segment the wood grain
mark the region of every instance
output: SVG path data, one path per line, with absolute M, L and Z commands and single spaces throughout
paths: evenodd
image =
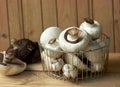
M 57 5 L 58 19 L 58 26 L 62 29 L 64 29 L 71 26 L 77 26 L 77 18 L 76 5 L 76 0 L 57 0 Z
M 93 0 L 88 0 L 88 6 L 89 12 L 89 16 L 91 19 L 95 19 L 93 17 Z
M 22 36 L 23 32 L 21 31 L 23 31 L 21 27 L 20 20 L 20 13 L 18 5 L 19 6 L 18 4 L 20 4 L 17 2 L 21 0 L 7 0 L 8 6 L 8 13 L 9 23 L 10 35 L 10 39 L 17 38 L 15 39 L 20 39 Z
M 119 36 L 120 34 L 120 0 L 113 0 L 114 2 L 113 3 L 114 7 L 113 11 L 114 9 L 113 13 L 114 11 L 114 23 L 115 37 L 115 52 L 120 52 L 120 46 L 119 48 L 120 42 Z
M 9 45 L 9 35 L 8 22 L 7 8 L 7 5 L 6 0 L 0 0 L 0 50 L 6 50 Z
M 109 64 L 108 69 L 109 67 L 108 71 L 103 77 L 95 79 L 92 79 L 81 81 L 77 84 L 75 84 L 71 82 L 62 80 L 54 79 L 53 78 L 48 76 L 43 72 L 39 71 L 40 72 L 36 71 L 25 71 L 22 73 L 18 75 L 14 76 L 6 76 L 0 75 L 0 86 L 3 87 L 109 87 L 107 86 L 112 87 L 119 87 L 120 85 L 120 71 L 119 67 L 120 65 L 119 60 L 120 60 L 119 56 L 120 58 L 120 53 L 111 53 L 110 55 Z M 116 67 L 117 65 L 117 68 Z M 116 71 L 117 70 L 117 73 Z
M 114 46 L 115 46 L 114 41 L 114 34 L 113 25 L 113 21 L 112 6 L 112 0 L 103 0 L 105 1 L 101 0 L 93 0 L 93 17 L 96 21 L 97 20 L 102 24 L 103 28 L 103 32 L 110 36 L 111 38 L 110 51 L 113 52 L 115 51 Z
M 88 0 L 77 0 L 77 5 L 78 19 L 78 28 L 80 25 L 84 20 L 84 18 L 89 17 L 89 9 L 87 8 L 89 8 L 88 4 Z
M 24 27 L 25 37 L 30 39 L 34 41 L 38 41 L 39 39 L 39 37 L 42 32 L 42 24 L 41 9 L 41 0 L 22 0 L 23 15 Z
M 56 4 L 56 0 L 42 0 L 42 8 L 43 22 L 43 27 L 44 29 L 51 26 L 57 26 L 57 15 Z
M 61 28 L 62 29 L 64 29 L 71 26 L 79 26 L 83 22 L 83 18 L 88 17 L 88 16 L 100 22 L 103 26 L 103 32 L 110 36 L 111 38 L 110 51 L 113 52 L 120 52 L 120 46 L 119 48 L 120 41 L 119 37 L 120 29 L 120 0 L 74 0 L 0 0 L 0 50 L 5 50 L 9 45 L 10 39 L 13 38 L 28 38 L 34 41 L 38 41 L 41 34 L 45 28 L 52 26 L 57 26 Z

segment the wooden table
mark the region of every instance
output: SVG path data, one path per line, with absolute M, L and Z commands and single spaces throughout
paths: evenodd
M 9 77 L 0 75 L 0 87 L 9 87 L 7 86 L 14 87 L 62 87 L 60 86 L 67 87 L 120 87 L 120 53 L 111 53 L 110 55 L 108 67 L 108 71 L 107 71 L 106 75 L 98 79 L 83 81 L 79 82 L 79 84 L 74 84 L 70 82 L 66 81 L 60 80 L 55 79 L 48 76 L 44 73 L 43 73 L 41 68 L 41 64 L 36 64 L 29 66 L 27 71 L 24 71 L 24 72 L 20 74 L 15 76 L 11 76 Z M 30 71 L 30 69 L 34 69 L 37 71 Z

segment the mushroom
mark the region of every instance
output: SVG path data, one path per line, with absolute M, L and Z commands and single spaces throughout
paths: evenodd
M 76 79 L 78 76 L 78 69 L 73 65 L 69 64 L 65 64 L 62 69 L 63 73 L 65 79 Z
M 58 37 L 62 30 L 57 27 L 48 27 L 48 29 L 47 27 L 41 35 L 40 38 L 40 43 L 44 48 L 45 46 L 50 40 L 54 38 L 58 38 Z
M 76 52 L 81 50 L 85 50 L 87 48 L 88 44 L 91 39 L 91 37 L 83 30 L 78 29 L 80 28 L 74 27 L 70 27 L 66 29 L 60 33 L 59 38 L 59 44 L 62 49 L 63 50 L 67 52 Z
M 101 48 L 106 46 L 106 43 L 101 39 L 97 39 L 96 41 L 100 46 Z
M 89 46 L 87 50 L 87 52 L 85 52 L 85 56 L 89 59 L 88 60 L 92 62 L 93 66 L 95 71 L 102 71 L 104 68 L 104 60 L 105 62 L 104 56 L 105 50 L 100 47 L 103 46 L 99 43 L 97 42 L 99 41 L 93 41 Z
M 68 53 L 64 55 L 64 57 L 65 63 L 73 65 L 77 67 L 79 71 L 80 70 L 81 71 L 82 70 L 86 70 L 90 71 L 91 69 L 90 70 L 91 66 L 91 62 L 84 56 L 81 55 L 83 54 L 77 53 L 78 54 L 72 53 Z
M 58 58 L 64 53 L 61 52 L 62 50 L 59 45 L 57 40 L 55 39 L 57 38 L 54 38 L 50 40 L 45 46 L 45 50 L 47 54 L 50 58 Z
M 99 24 L 101 23 L 99 23 L 95 20 L 88 18 L 84 18 L 84 22 L 80 25 L 80 29 L 83 30 L 84 30 L 89 34 L 91 35 L 93 40 L 95 40 L 99 38 L 102 32 L 102 26 Z
M 101 60 L 103 59 L 96 55 L 92 55 L 94 54 L 92 53 L 93 54 L 89 53 L 90 54 L 86 53 L 84 55 L 82 54 L 81 54 L 77 53 L 79 54 L 67 53 L 69 54 L 65 54 L 64 60 L 65 58 L 65 63 L 73 65 L 77 67 L 79 71 L 91 71 L 92 72 L 99 71 L 103 70 L 104 66 L 104 60 Z
M 15 49 L 16 51 L 14 54 L 14 56 L 18 58 L 24 62 L 26 62 L 28 64 L 34 63 L 40 61 L 40 52 L 39 47 L 37 42 L 34 42 L 28 39 L 23 39 L 15 40 L 17 39 L 12 39 L 11 42 L 11 44 L 8 48 L 6 52 L 8 52 L 10 50 Z
M 0 58 L 1 62 L 0 60 L 0 74 L 9 76 L 10 75 L 15 75 L 20 73 L 24 71 L 25 70 L 27 65 L 25 64 L 27 63 L 22 62 L 22 61 L 15 57 L 13 57 L 15 56 L 11 53 L 6 54 L 6 51 L 2 51 L 4 52 L 0 52 L 0 55 L 2 55 Z
M 58 59 L 51 58 L 48 56 L 47 55 L 45 51 L 44 50 L 41 54 L 41 57 L 44 64 L 43 63 L 44 67 L 45 68 L 47 68 L 44 70 L 53 71 L 60 71 L 62 68 L 64 64 L 64 62 L 62 58 L 56 58 Z

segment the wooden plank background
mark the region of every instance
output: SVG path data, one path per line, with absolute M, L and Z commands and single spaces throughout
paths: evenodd
M 11 39 L 14 38 L 18 38 L 16 39 L 23 38 L 28 38 L 34 41 L 38 41 L 41 34 L 44 29 L 50 26 L 57 26 L 61 28 L 62 29 L 64 29 L 70 26 L 78 26 L 83 22 L 83 18 L 88 17 L 92 18 L 98 21 L 103 25 L 103 29 L 104 33 L 105 33 L 111 37 L 111 41 L 110 50 L 112 52 L 120 52 L 120 46 L 119 48 L 120 41 L 119 37 L 120 31 L 120 0 L 0 0 L 0 50 L 5 50 L 9 45 Z

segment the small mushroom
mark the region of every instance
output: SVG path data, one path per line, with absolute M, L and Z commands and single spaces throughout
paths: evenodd
M 100 23 L 99 23 L 95 20 L 88 18 L 84 18 L 84 22 L 80 25 L 80 29 L 83 30 L 84 30 L 89 34 L 92 36 L 92 40 L 95 40 L 99 38 L 102 32 L 102 27 Z
M 64 78 L 69 80 L 70 79 L 76 79 L 78 76 L 78 69 L 73 65 L 69 64 L 65 64 L 62 69 L 64 77 L 66 77 Z
M 47 27 L 41 35 L 40 38 L 40 43 L 44 48 L 46 44 L 48 44 L 49 41 L 54 38 L 58 38 L 58 37 L 62 30 L 57 27 L 48 27 L 48 29 Z
M 46 70 L 51 71 L 60 71 L 62 68 L 64 64 L 64 62 L 62 58 L 56 58 L 58 59 L 51 58 L 48 56 L 47 55 L 45 51 L 44 50 L 41 54 L 41 57 L 45 67 L 46 67 Z
M 101 39 L 97 39 L 96 41 L 100 46 L 101 48 L 106 46 L 106 43 Z
M 17 58 L 12 55 L 7 54 L 7 58 L 6 56 L 6 52 L 4 51 L 0 53 L 0 54 L 4 55 L 0 58 L 0 60 L 2 60 L 0 63 L 0 74 L 9 76 L 10 75 L 14 75 L 18 74 L 22 72 L 26 69 L 26 63 L 23 62 Z M 14 57 L 14 58 L 13 59 L 13 57 Z M 10 58 L 10 59 L 9 60 L 9 58 Z
M 57 40 L 55 39 L 57 38 L 54 38 L 50 40 L 45 46 L 45 48 L 48 48 L 46 49 L 45 50 L 47 54 L 50 58 L 58 58 L 64 53 L 61 52 L 62 50 L 59 45 Z
M 59 36 L 59 44 L 62 49 L 63 50 L 67 52 L 76 52 L 81 50 L 85 50 L 86 49 L 88 45 L 90 40 L 91 40 L 91 37 L 83 30 L 79 30 L 79 28 L 75 27 L 70 27 L 66 29 L 61 32 Z

